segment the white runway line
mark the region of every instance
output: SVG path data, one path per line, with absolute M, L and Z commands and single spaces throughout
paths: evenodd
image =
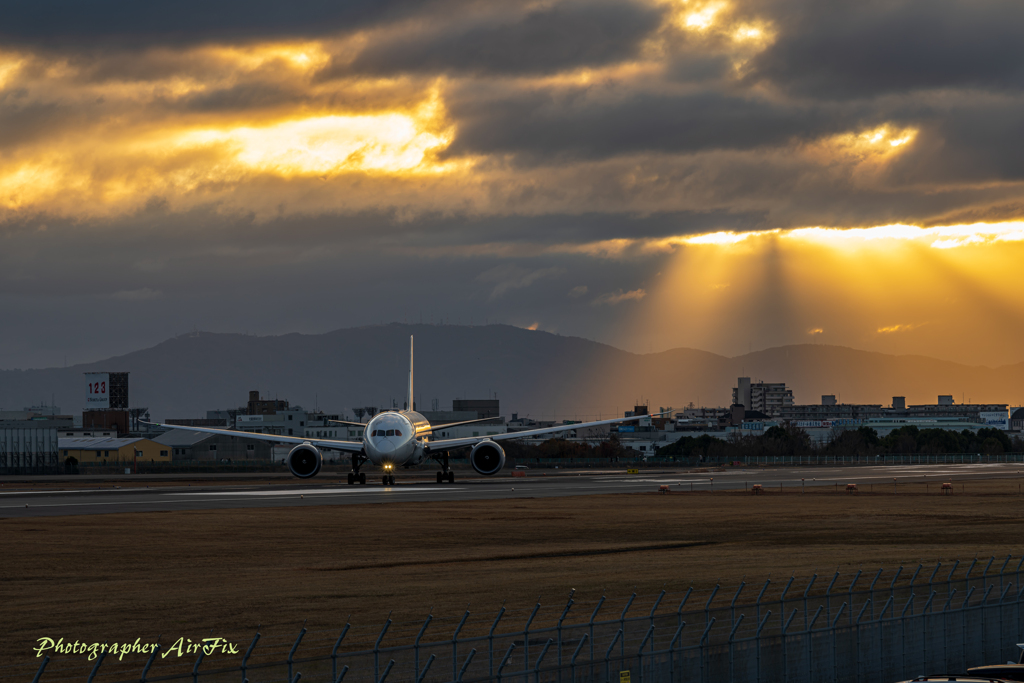
M 287 490 L 261 491 L 215 492 L 174 492 L 163 495 L 188 496 L 243 496 L 255 497 L 324 495 L 389 492 L 394 493 L 421 492 L 445 492 L 461 489 L 451 488 L 419 487 L 386 487 L 358 488 L 347 488 L 289 491 Z

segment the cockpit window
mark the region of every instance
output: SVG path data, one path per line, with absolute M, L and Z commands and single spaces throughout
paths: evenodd
M 373 430 L 371 436 L 376 437 L 380 436 L 384 436 L 384 431 L 382 430 Z
M 396 429 L 395 431 L 394 429 L 395 435 L 396 436 L 400 437 L 402 436 L 402 432 L 400 430 Z
M 394 436 L 395 434 L 395 430 L 391 429 L 386 431 L 386 436 Z

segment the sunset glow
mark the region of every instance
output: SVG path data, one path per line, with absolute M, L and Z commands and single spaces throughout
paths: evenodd
M 985 354 L 1024 361 L 1016 340 L 1024 333 L 1016 262 L 1024 259 L 1024 182 L 1018 172 L 1020 140 L 1016 6 L 999 2 L 962 8 L 960 3 L 833 3 L 825 13 L 810 3 L 745 3 L 734 0 L 638 0 L 451 3 L 347 3 L 179 16 L 145 4 L 113 18 L 105 7 L 53 13 L 27 2 L 6 16 L 0 31 L 0 297 L 22 313 L 11 329 L 37 330 L 35 311 L 58 309 L 137 305 L 125 292 L 156 292 L 167 313 L 135 311 L 152 321 L 118 329 L 117 339 L 202 327 L 282 332 L 421 318 L 499 321 L 596 339 L 636 351 L 687 346 L 731 354 L 773 344 L 829 344 L 976 359 L 975 339 L 952 321 L 969 319 L 983 331 Z M 278 300 L 294 316 L 272 328 L 254 302 L 282 294 L 263 283 L 232 291 L 258 271 L 305 292 L 330 292 L 330 305 Z M 0 347 L 9 357 L 36 358 L 63 336 L 54 328 Z M 230 292 L 239 303 L 233 319 L 205 302 L 208 291 Z M 921 41 L 900 40 L 909 25 L 921 28 Z M 193 268 L 206 274 L 198 280 L 173 276 Z M 371 315 L 368 298 L 384 307 Z

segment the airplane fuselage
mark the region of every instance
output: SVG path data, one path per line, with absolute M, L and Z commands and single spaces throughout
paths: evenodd
M 364 452 L 369 461 L 376 466 L 392 466 L 415 465 L 423 461 L 425 454 L 422 436 L 429 433 L 430 423 L 419 413 L 409 410 L 399 411 L 390 411 L 377 414 L 366 424 L 363 435 Z

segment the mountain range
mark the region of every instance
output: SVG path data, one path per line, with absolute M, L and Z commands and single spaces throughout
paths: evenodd
M 85 372 L 129 371 L 131 406 L 147 406 L 154 419 L 204 417 L 207 410 L 244 406 L 250 390 L 259 390 L 264 397 L 285 399 L 296 405 L 350 415 L 353 406 L 403 407 L 407 387 L 409 336 L 416 336 L 416 403 L 419 410 L 451 410 L 452 398 L 499 398 L 504 416 L 514 412 L 540 419 L 598 418 L 620 414 L 637 403 L 680 408 L 692 402 L 701 406 L 728 406 L 737 377 L 750 376 L 754 381 L 787 382 L 798 403 L 819 403 L 823 394 L 835 394 L 841 402 L 889 404 L 893 396 L 905 396 L 908 403 L 935 403 L 939 394 L 952 394 L 956 402 L 1024 404 L 1024 363 L 999 367 L 971 366 L 920 356 L 897 356 L 826 345 L 795 345 L 767 349 L 731 358 L 700 350 L 679 348 L 657 353 L 635 354 L 593 341 L 504 325 L 471 326 L 391 324 L 334 330 L 325 334 L 265 336 L 201 332 L 176 337 L 149 348 L 97 362 L 62 368 L 0 371 L 0 410 L 14 410 L 51 399 L 66 415 L 81 411 L 86 402 Z

